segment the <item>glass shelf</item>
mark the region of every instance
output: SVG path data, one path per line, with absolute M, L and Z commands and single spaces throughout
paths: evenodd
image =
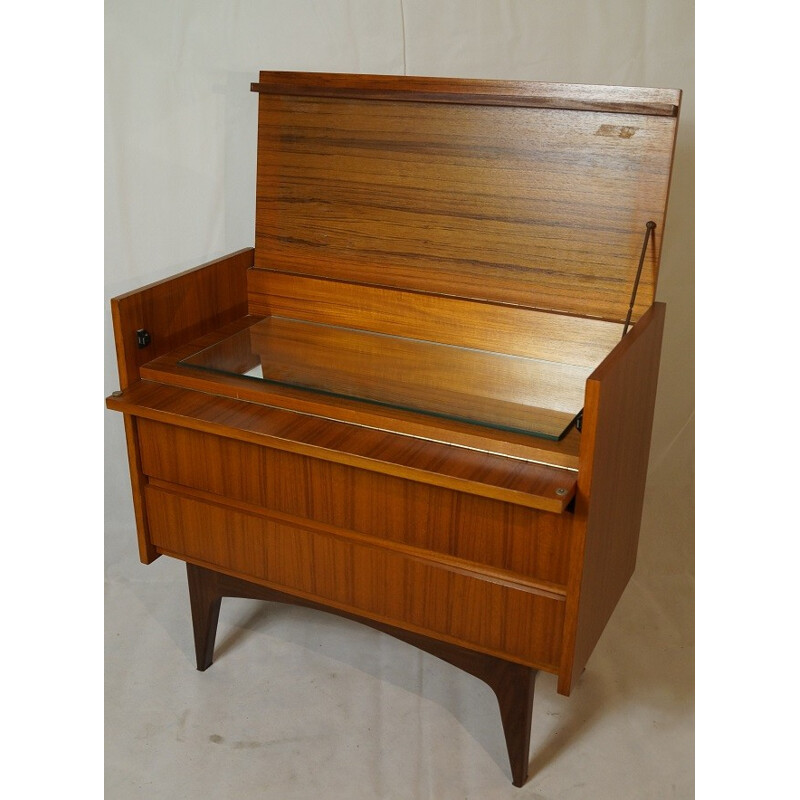
M 556 440 L 562 438 L 583 406 L 585 382 L 592 368 L 440 344 L 432 342 L 273 316 L 267 317 L 225 339 L 180 361 L 184 366 L 322 393 Z

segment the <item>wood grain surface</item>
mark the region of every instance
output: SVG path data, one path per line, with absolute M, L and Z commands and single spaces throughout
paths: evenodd
M 245 315 L 247 307 L 247 288 L 246 271 L 253 263 L 254 249 L 246 248 L 230 255 L 114 298 L 111 305 L 121 390 L 138 380 L 141 366 L 185 343 Z M 145 347 L 138 347 L 136 334 L 140 328 L 150 333 L 151 343 Z
M 294 412 L 156 383 L 142 381 L 107 402 L 109 408 L 137 416 L 340 463 L 372 470 L 386 474 L 549 511 L 562 512 L 574 495 L 576 474 L 572 471 L 495 455 Z
M 304 390 L 265 381 L 185 366 L 184 360 L 252 325 L 255 319 L 248 316 L 227 325 L 141 367 L 140 373 L 144 380 L 240 399 L 358 425 L 463 447 L 481 452 L 512 457 L 543 464 L 577 470 L 580 435 L 573 426 L 559 441 L 397 409 L 392 409 L 371 403 Z M 250 353 L 251 363 L 255 366 L 256 360 Z
M 584 386 L 591 368 L 489 352 L 364 331 L 274 317 L 270 317 L 237 335 L 245 349 L 261 357 L 258 373 L 263 379 L 410 410 L 487 425 L 496 428 L 560 438 L 583 406 Z M 228 363 L 214 349 L 190 359 L 188 363 L 209 363 L 227 371 Z
M 192 489 L 235 502 L 369 536 L 386 545 L 394 543 L 513 573 L 519 578 L 536 580 L 549 590 L 563 595 L 568 575 L 571 515 L 545 512 L 380 473 L 139 418 L 138 423 L 142 457 L 142 469 L 149 479 Z
M 529 309 L 322 279 L 257 269 L 248 270 L 248 293 L 250 314 L 262 316 L 278 316 L 431 341 L 451 345 L 595 368 L 621 339 L 621 324 Z
M 531 307 L 620 321 L 625 319 L 647 221 L 657 224 L 641 280 L 633 319 L 637 319 L 653 300 L 676 123 L 675 117 L 503 106 L 434 104 L 341 97 L 316 97 L 260 94 L 255 266 L 312 276 Z
M 470 574 L 363 542 L 345 539 L 315 527 L 290 523 L 149 486 L 146 490 L 149 523 L 155 546 L 163 553 L 189 559 L 201 566 L 210 565 L 241 578 L 251 579 L 369 617 L 458 644 L 465 644 L 487 653 L 553 672 L 558 670 L 564 614 L 564 600 L 490 581 L 478 573 Z
M 659 358 L 665 313 L 665 304 L 656 303 L 587 381 L 587 401 L 584 418 L 573 536 L 573 556 L 569 582 L 568 609 L 562 665 L 559 676 L 559 693 L 568 694 L 593 650 L 634 570 L 638 545 L 659 368 Z

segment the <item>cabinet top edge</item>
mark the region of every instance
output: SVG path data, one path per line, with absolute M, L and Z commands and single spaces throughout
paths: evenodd
M 601 111 L 666 116 L 678 116 L 682 90 L 672 89 L 584 84 L 555 83 L 515 80 L 497 80 L 393 75 L 274 71 L 261 71 L 258 82 L 251 84 L 251 90 L 261 94 L 299 96 L 351 98 L 366 100 L 380 100 L 509 106 L 589 111 Z

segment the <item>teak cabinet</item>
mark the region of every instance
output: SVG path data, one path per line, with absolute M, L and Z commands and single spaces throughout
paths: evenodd
M 558 675 L 558 692 L 570 694 L 635 567 L 665 308 L 654 300 L 680 98 L 674 90 L 408 77 L 264 72 L 252 87 L 259 101 L 255 246 L 112 300 L 120 385 L 106 405 L 124 414 L 140 555 L 145 564 L 164 554 L 186 561 L 199 670 L 210 666 L 221 597 L 244 596 L 306 605 L 356 619 L 431 652 L 486 681 L 497 692 L 515 786 L 526 781 L 534 675 L 538 669 Z

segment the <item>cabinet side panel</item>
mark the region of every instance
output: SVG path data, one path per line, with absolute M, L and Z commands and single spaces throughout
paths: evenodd
M 142 563 L 148 564 L 154 561 L 159 555 L 151 543 L 146 513 L 144 488 L 147 483 L 147 478 L 142 471 L 141 458 L 141 452 L 139 444 L 138 425 L 140 421 L 132 415 L 125 414 L 124 419 L 134 510 L 140 559 Z
M 567 601 L 567 617 L 558 691 L 568 694 L 592 652 L 634 570 L 637 550 L 647 471 L 665 308 L 664 304 L 656 303 L 587 381 L 586 399 L 575 515 L 575 524 Z
M 253 262 L 253 248 L 247 248 L 175 276 L 115 298 L 111 301 L 121 389 L 125 389 L 139 378 L 139 369 L 143 364 L 169 352 L 189 340 L 203 335 L 247 313 L 246 270 Z M 141 348 L 137 341 L 137 332 L 140 328 L 146 330 L 151 336 L 150 344 Z

